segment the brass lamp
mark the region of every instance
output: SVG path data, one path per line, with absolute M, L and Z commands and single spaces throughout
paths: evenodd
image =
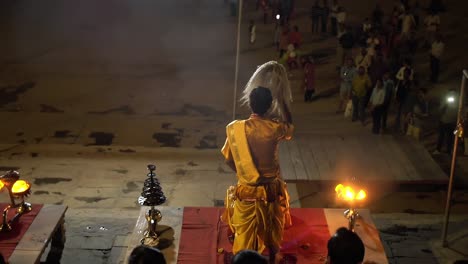
M 141 195 L 138 199 L 138 203 L 142 206 L 149 206 L 151 207 L 148 211 L 145 216 L 147 221 L 147 228 L 144 233 L 144 237 L 140 240 L 141 244 L 153 247 L 158 247 L 159 243 L 159 238 L 156 229 L 158 223 L 162 218 L 161 212 L 154 207 L 162 204 L 167 200 L 163 192 L 155 173 L 156 166 L 151 164 L 147 166 L 149 171 L 147 175 L 148 177 L 145 181 Z
M 0 227 L 0 231 L 6 232 L 12 230 L 11 223 L 19 219 L 20 216 L 32 210 L 31 204 L 26 202 L 25 202 L 24 198 L 30 195 L 31 191 L 31 186 L 29 182 L 23 180 L 19 180 L 20 175 L 18 171 L 11 170 L 5 174 L 0 176 L 0 190 L 6 188 L 8 192 L 10 199 L 10 203 L 3 211 L 3 222 Z M 16 214 L 12 219 L 8 221 L 8 211 L 12 208 L 16 208 Z M 18 198 L 20 201 L 19 203 L 15 203 Z
M 358 212 L 355 208 L 357 201 L 363 201 L 367 195 L 365 191 L 361 189 L 357 192 L 350 186 L 346 186 L 342 184 L 339 184 L 334 188 L 338 198 L 348 202 L 349 208 L 344 211 L 344 216 L 348 221 L 348 229 L 354 232 L 355 225 L 356 221 L 360 216 Z

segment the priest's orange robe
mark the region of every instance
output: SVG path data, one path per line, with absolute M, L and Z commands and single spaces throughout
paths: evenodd
M 225 203 L 226 209 L 221 219 L 228 223 L 232 231 L 235 235 L 233 247 L 234 254 L 243 249 L 255 250 L 261 253 L 267 247 L 278 252 L 280 248 L 284 228 L 291 225 L 291 220 L 289 212 L 289 196 L 285 184 L 280 175 L 278 151 L 278 145 L 281 140 L 290 140 L 294 129 L 292 124 L 284 123 L 261 117 L 253 114 L 249 119 L 232 121 L 226 128 L 227 138 L 221 152 L 228 163 L 234 164 L 238 181 L 237 185 L 228 188 Z

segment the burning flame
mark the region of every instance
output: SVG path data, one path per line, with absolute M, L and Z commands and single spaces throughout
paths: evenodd
M 16 194 L 17 193 L 22 193 L 28 190 L 29 190 L 30 186 L 31 185 L 27 182 L 23 180 L 17 180 L 12 187 L 12 193 Z
M 3 182 L 1 180 L 0 183 L 0 189 L 1 191 L 4 186 Z
M 346 201 L 362 200 L 366 198 L 366 192 L 362 189 L 357 192 L 350 186 L 345 186 L 342 184 L 338 184 L 335 188 L 336 194 L 337 192 L 337 197 Z

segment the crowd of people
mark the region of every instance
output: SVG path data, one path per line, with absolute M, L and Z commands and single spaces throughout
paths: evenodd
M 377 2 L 371 13 L 358 26 L 347 21 L 348 13 L 338 0 L 315 0 L 310 8 L 311 34 L 317 34 L 336 37 L 338 42 L 336 54 L 337 69 L 339 73 L 339 101 L 336 113 L 344 113 L 353 121 L 360 121 L 363 125 L 367 125 L 367 115 L 372 118 L 372 134 L 389 133 L 388 119 L 389 113 L 395 114 L 395 121 L 391 126 L 394 132 L 405 134 L 419 140 L 429 119 L 428 90 L 439 81 L 440 67 L 445 48 L 445 42 L 440 30 L 441 21 L 440 14 L 446 10 L 440 0 L 431 0 L 430 5 L 422 8 L 418 0 L 395 0 L 392 9 L 386 10 Z M 286 66 L 291 76 L 291 70 L 302 69 L 304 73 L 304 102 L 311 102 L 317 91 L 317 83 L 315 79 L 315 65 L 313 56 L 304 55 L 301 49 L 305 32 L 300 32 L 298 26 L 294 24 L 295 4 L 293 0 L 257 0 L 257 7 L 263 10 L 265 24 L 270 17 L 275 20 L 274 44 L 278 51 L 279 57 L 278 61 Z M 440 117 L 439 141 L 437 149 L 434 154 L 440 153 L 443 146 L 447 146 L 446 151 L 451 152 L 449 146 L 454 138 L 446 135 L 449 130 L 454 130 L 456 125 L 456 102 L 447 102 L 444 95 L 439 113 Z M 428 73 L 415 72 L 414 63 L 424 63 L 424 61 L 416 61 L 416 51 L 426 50 L 429 66 Z
M 431 4 L 427 9 L 427 15 L 424 20 L 425 27 L 423 31 L 420 24 L 421 8 L 418 1 L 396 0 L 392 10 L 385 10 L 377 3 L 370 16 L 365 18 L 360 26 L 354 29 L 344 23 L 338 23 L 339 29 L 336 35 L 338 39 L 337 60 L 340 71 L 340 101 L 337 112 L 345 111 L 345 107 L 352 108 L 352 115 L 352 121 L 360 120 L 365 126 L 367 111 L 372 115 L 372 132 L 378 134 L 387 131 L 387 119 L 389 111 L 394 110 L 396 115 L 394 128 L 396 132 L 400 132 L 419 139 L 421 134 L 422 127 L 429 113 L 427 94 L 427 87 L 422 86 L 424 74 L 416 74 L 413 66 L 414 55 L 417 49 L 429 48 L 428 56 L 430 60 L 430 75 L 429 80 L 433 83 L 438 82 L 440 63 L 445 47 L 440 30 L 440 18 L 438 14 L 442 9 L 440 5 Z M 359 53 L 353 57 L 353 49 L 359 49 Z M 336 10 L 344 10 L 339 5 Z
M 339 90 L 339 101 L 337 111 L 351 117 L 352 122 L 359 120 L 363 125 L 367 125 L 367 115 L 372 116 L 372 134 L 388 133 L 388 120 L 389 112 L 395 112 L 395 121 L 393 125 L 394 132 L 405 134 L 419 140 L 429 117 L 428 90 L 432 87 L 429 83 L 438 83 L 441 63 L 445 48 L 445 43 L 440 30 L 441 19 L 439 14 L 446 9 L 439 0 L 432 0 L 429 6 L 423 8 L 417 0 L 395 0 L 393 9 L 384 10 L 378 2 L 372 12 L 358 25 L 352 25 L 346 21 L 348 15 L 345 8 L 336 0 L 316 0 L 310 9 L 311 33 L 337 37 L 338 42 L 337 49 L 337 68 L 340 77 Z M 278 22 L 276 26 L 275 42 L 278 46 L 280 60 L 291 70 L 297 68 L 298 63 L 304 69 L 304 102 L 311 102 L 316 89 L 314 59 L 309 56 L 298 58 L 301 53 L 298 49 L 302 44 L 302 38 L 296 25 L 294 31 L 290 31 L 291 20 L 286 19 Z M 448 94 L 443 97 L 439 111 L 440 119 L 437 149 L 433 154 L 439 154 L 446 143 L 446 152 L 451 152 L 452 137 L 447 136 L 449 132 L 454 130 L 457 122 L 456 112 L 457 102 L 446 101 Z M 415 54 L 420 51 L 427 52 L 429 74 L 416 72 L 413 66 L 416 59 Z M 301 41 L 293 41 L 298 36 Z M 294 12 L 293 4 L 289 11 Z M 286 18 L 292 18 L 291 14 Z

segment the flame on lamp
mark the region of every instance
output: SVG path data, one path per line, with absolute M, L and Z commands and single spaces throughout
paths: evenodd
M 12 193 L 14 194 L 23 193 L 30 189 L 30 184 L 27 182 L 23 180 L 17 180 L 12 187 Z
M 3 182 L 1 180 L 0 183 L 0 189 L 1 191 L 4 186 Z
M 365 191 L 361 189 L 356 193 L 356 191 L 350 186 L 346 186 L 342 184 L 338 184 L 335 188 L 336 194 L 337 192 L 337 197 L 346 201 L 362 200 L 366 198 L 366 193 Z

